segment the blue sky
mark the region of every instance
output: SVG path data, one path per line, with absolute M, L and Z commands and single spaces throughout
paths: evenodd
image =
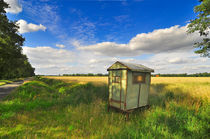
M 36 74 L 52 74 L 75 73 L 105 73 L 107 68 L 113 63 L 118 60 L 134 63 L 142 64 L 155 69 L 155 73 L 187 73 L 206 72 L 210 71 L 210 62 L 208 58 L 204 58 L 193 53 L 193 43 L 200 40 L 199 34 L 186 35 L 186 27 L 188 22 L 196 17 L 192 8 L 200 3 L 196 0 L 178 0 L 174 1 L 170 0 L 135 0 L 131 1 L 121 0 L 116 1 L 94 0 L 42 0 L 4 0 L 11 5 L 11 9 L 7 9 L 7 15 L 9 19 L 18 21 L 20 28 L 19 32 L 26 38 L 23 48 L 23 52 L 27 55 L 31 63 L 36 69 Z

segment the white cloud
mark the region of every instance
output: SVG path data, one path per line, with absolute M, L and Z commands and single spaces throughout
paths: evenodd
M 23 51 L 28 57 L 30 62 L 36 69 L 36 74 L 53 74 L 76 73 L 107 73 L 106 69 L 112 64 L 116 61 L 120 61 L 143 64 L 144 65 L 154 69 L 156 73 L 187 73 L 210 72 L 210 59 L 201 57 L 193 52 L 192 48 L 193 41 L 199 40 L 199 36 L 195 35 L 186 35 L 185 31 L 187 26 L 183 27 L 174 26 L 170 28 L 156 30 L 150 33 L 145 33 L 139 34 L 135 37 L 130 40 L 128 44 L 120 44 L 113 42 L 104 42 L 89 46 L 81 46 L 81 42 L 77 40 L 72 39 L 70 43 L 76 46 L 76 47 L 70 51 L 69 50 L 49 47 L 37 47 L 33 48 L 29 47 L 23 47 Z M 57 45 L 62 47 L 62 43 Z M 146 56 L 139 56 L 143 54 Z
M 62 44 L 56 44 L 56 47 L 62 48 L 66 47 Z
M 137 56 L 143 54 L 150 54 L 164 52 L 176 51 L 191 50 L 193 49 L 193 44 L 201 39 L 199 35 L 199 34 L 186 34 L 187 26 L 188 25 L 181 27 L 177 25 L 169 28 L 153 30 L 155 31 L 147 33 L 142 33 L 137 35 L 130 40 L 129 43 L 125 44 L 120 44 L 113 42 L 105 42 L 94 44 L 96 45 L 82 46 L 78 47 L 79 50 L 83 50 L 95 52 L 97 54 L 101 54 L 109 56 Z
M 39 25 L 34 24 L 30 23 L 29 24 L 24 20 L 20 19 L 22 20 L 17 21 L 17 25 L 20 27 L 18 31 L 20 32 L 18 33 L 21 33 L 34 32 L 40 30 L 45 31 L 46 29 L 46 27 L 41 24 Z
M 61 49 L 57 49 L 50 47 L 47 46 L 43 47 L 36 47 L 34 48 L 25 46 L 24 48 L 23 46 L 23 53 L 26 54 L 29 59 L 30 63 L 36 68 L 36 73 L 39 74 L 59 74 L 63 69 L 71 67 L 70 64 L 74 63 L 75 55 L 73 52 L 67 50 Z
M 192 51 L 184 51 L 182 52 L 167 52 L 156 54 L 145 61 L 146 62 L 148 62 L 145 64 L 151 65 L 153 69 L 154 68 L 156 73 L 191 73 L 204 72 L 208 72 L 210 71 L 210 67 L 202 68 L 201 65 L 210 65 L 210 59 L 202 57 L 201 57 L 197 54 L 196 54 Z M 142 62 L 144 62 L 143 60 Z
M 14 14 L 16 14 L 22 11 L 22 7 L 19 2 L 18 0 L 3 0 L 7 3 L 8 3 L 10 8 L 8 8 L 7 7 L 6 12 Z
M 210 59 L 202 57 L 199 57 L 199 55 L 195 54 L 191 51 L 187 52 L 172 52 L 166 53 L 166 52 L 153 55 L 146 59 L 142 60 L 136 57 L 112 57 L 100 55 L 95 55 L 91 52 L 75 51 L 71 51 L 63 49 L 57 49 L 50 47 L 37 47 L 33 48 L 29 47 L 23 47 L 23 53 L 27 55 L 31 63 L 36 69 L 36 74 L 46 74 L 46 75 L 70 73 L 107 73 L 106 69 L 112 64 L 117 61 L 121 61 L 142 64 L 149 67 L 154 69 L 156 73 L 189 73 L 206 72 L 210 72 Z
M 24 48 L 23 46 L 23 53 L 26 54 L 29 59 L 29 60 L 33 67 L 35 67 L 35 73 L 38 74 L 44 74 L 49 75 L 69 73 L 104 73 L 106 72 L 106 68 L 116 60 L 120 60 L 116 58 L 106 57 L 96 56 L 91 53 L 82 52 L 65 50 L 66 49 L 58 49 L 47 46 L 41 47 L 33 47 L 35 48 L 25 46 Z M 91 63 L 91 59 L 96 59 L 97 61 L 97 65 L 93 60 Z
M 60 39 L 65 40 L 66 40 L 67 36 L 68 36 L 66 32 L 67 28 L 66 27 L 62 27 L 62 21 L 58 12 L 59 6 L 60 5 L 56 4 L 58 2 L 53 3 L 49 2 L 46 2 L 51 0 L 42 0 L 42 2 L 36 2 L 29 0 L 23 0 L 25 1 L 21 1 L 22 5 L 25 12 L 25 16 L 33 17 L 32 18 L 32 20 L 38 23 L 40 23 L 46 26 L 48 30 L 49 31 L 54 35 Z

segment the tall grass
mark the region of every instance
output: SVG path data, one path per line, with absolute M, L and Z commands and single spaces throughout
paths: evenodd
M 209 130 L 210 114 L 208 97 L 204 96 L 199 97 L 191 94 L 192 90 L 190 92 L 189 88 L 193 88 L 191 83 L 183 85 L 184 84 L 160 83 L 156 82 L 151 85 L 151 89 L 150 100 L 151 108 L 143 111 L 139 110 L 132 113 L 129 121 L 125 122 L 125 116 L 120 113 L 113 110 L 107 113 L 107 107 L 108 89 L 106 85 L 94 85 L 90 83 L 86 84 L 71 83 L 67 83 L 57 80 L 41 78 L 34 81 L 29 82 L 18 88 L 10 95 L 2 101 L 0 101 L 0 137 L 3 138 L 133 138 L 204 138 L 208 138 L 209 134 Z M 197 85 L 200 89 L 200 93 L 207 88 L 210 84 L 209 82 L 203 83 L 198 82 Z

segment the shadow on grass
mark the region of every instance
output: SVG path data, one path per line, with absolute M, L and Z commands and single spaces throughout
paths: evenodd
M 102 99 L 100 100 L 106 101 L 108 98 L 108 87 L 105 85 L 98 86 L 100 85 L 98 85 L 96 86 L 91 83 L 86 83 L 88 84 L 77 84 L 73 85 L 70 87 L 66 88 L 66 92 L 67 96 L 64 100 L 66 102 L 71 104 L 72 106 L 76 106 L 82 103 L 83 104 L 89 104 L 93 102 L 93 101 L 97 99 Z

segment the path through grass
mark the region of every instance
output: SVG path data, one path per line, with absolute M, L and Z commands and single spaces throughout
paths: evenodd
M 10 83 L 14 82 L 13 81 L 7 80 L 0 80 L 0 86 L 3 85 Z

